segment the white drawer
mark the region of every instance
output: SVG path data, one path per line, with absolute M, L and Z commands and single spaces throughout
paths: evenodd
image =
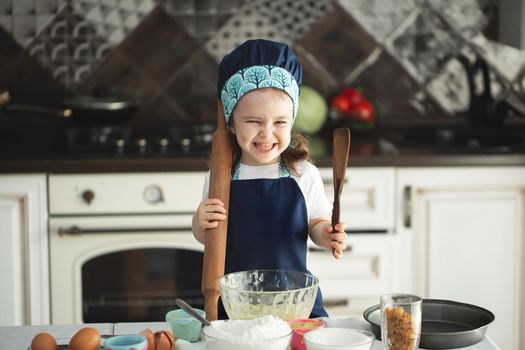
M 314 275 L 320 279 L 320 285 L 325 300 L 349 299 L 353 297 L 372 296 L 380 295 L 391 291 L 394 285 L 395 271 L 394 257 L 393 253 L 395 249 L 393 245 L 395 236 L 388 234 L 353 234 L 348 237 L 348 245 L 351 250 L 345 253 L 342 259 L 336 260 L 329 251 L 310 250 L 308 256 L 308 268 Z
M 341 221 L 346 223 L 349 230 L 386 230 L 390 231 L 394 226 L 394 195 L 395 173 L 394 168 L 347 168 L 346 175 L 346 179 L 340 201 Z M 333 202 L 333 172 L 331 168 L 321 168 L 320 170 L 325 186 L 325 191 L 329 200 Z
M 176 173 L 133 173 L 111 174 L 57 174 L 49 175 L 49 209 L 51 215 L 89 214 L 123 214 L 146 213 L 193 213 L 202 199 L 205 172 L 178 172 Z M 84 197 L 87 191 L 91 192 L 92 199 L 88 201 Z

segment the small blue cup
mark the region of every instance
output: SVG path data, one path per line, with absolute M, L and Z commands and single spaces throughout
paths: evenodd
M 104 349 L 109 350 L 148 350 L 148 344 L 146 338 L 141 336 L 135 335 L 119 335 L 107 339 L 104 343 Z
M 197 342 L 200 338 L 201 330 L 202 326 L 201 322 L 197 320 L 190 315 L 182 309 L 177 309 L 171 311 L 167 313 L 165 317 L 166 321 L 170 323 L 171 329 L 176 338 L 182 339 L 191 342 Z M 206 314 L 204 310 L 193 308 L 198 314 L 205 318 Z

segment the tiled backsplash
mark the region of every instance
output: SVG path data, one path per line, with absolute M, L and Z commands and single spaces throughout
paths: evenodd
M 384 121 L 417 121 L 443 117 L 456 118 L 468 109 L 470 99 L 465 68 L 457 56 L 462 55 L 472 63 L 480 56 L 489 63 L 492 94 L 522 109 L 521 102 L 525 100 L 525 52 L 496 42 L 495 24 L 498 20 L 498 0 L 300 0 L 295 1 L 249 0 L 0 0 L 0 88 L 8 88 L 15 102 L 48 104 L 59 102 L 64 95 L 74 93 L 91 93 L 96 89 L 122 92 L 140 98 L 143 105 L 134 120 L 135 127 L 146 130 L 169 127 L 177 124 L 214 122 L 216 112 L 216 69 L 221 57 L 248 38 L 267 38 L 289 43 L 301 59 L 304 69 L 305 84 L 317 89 L 329 100 L 344 86 L 359 86 L 376 103 Z M 481 76 L 475 76 L 475 83 L 481 87 Z

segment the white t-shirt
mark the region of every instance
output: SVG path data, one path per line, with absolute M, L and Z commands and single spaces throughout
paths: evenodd
M 296 170 L 300 176 L 290 175 L 297 183 L 304 196 L 309 220 L 324 217 L 330 218 L 332 207 L 325 194 L 322 180 L 318 168 L 306 160 L 295 163 Z M 239 169 L 239 180 L 257 179 L 264 178 L 274 179 L 279 178 L 279 163 L 261 166 L 250 166 L 241 163 Z M 208 198 L 209 183 L 210 171 L 206 174 L 203 195 L 203 199 Z

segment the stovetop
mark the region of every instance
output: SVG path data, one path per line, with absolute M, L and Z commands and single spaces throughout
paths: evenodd
M 211 145 L 213 128 L 209 127 L 198 132 L 189 131 L 179 132 L 174 131 L 141 133 L 126 127 L 108 127 L 94 128 L 67 128 L 63 129 L 29 128 L 17 133 L 10 132 L 0 133 L 0 159 L 117 159 L 187 157 L 208 157 L 211 150 Z
M 66 131 L 67 147 L 63 153 L 55 156 L 62 156 L 78 158 L 147 158 L 170 157 L 199 156 L 208 156 L 211 149 L 212 134 L 201 135 L 181 136 L 174 136 L 165 134 L 143 135 L 138 135 L 129 130 L 123 129 L 102 128 L 96 130 L 92 129 L 88 130 L 75 129 Z

